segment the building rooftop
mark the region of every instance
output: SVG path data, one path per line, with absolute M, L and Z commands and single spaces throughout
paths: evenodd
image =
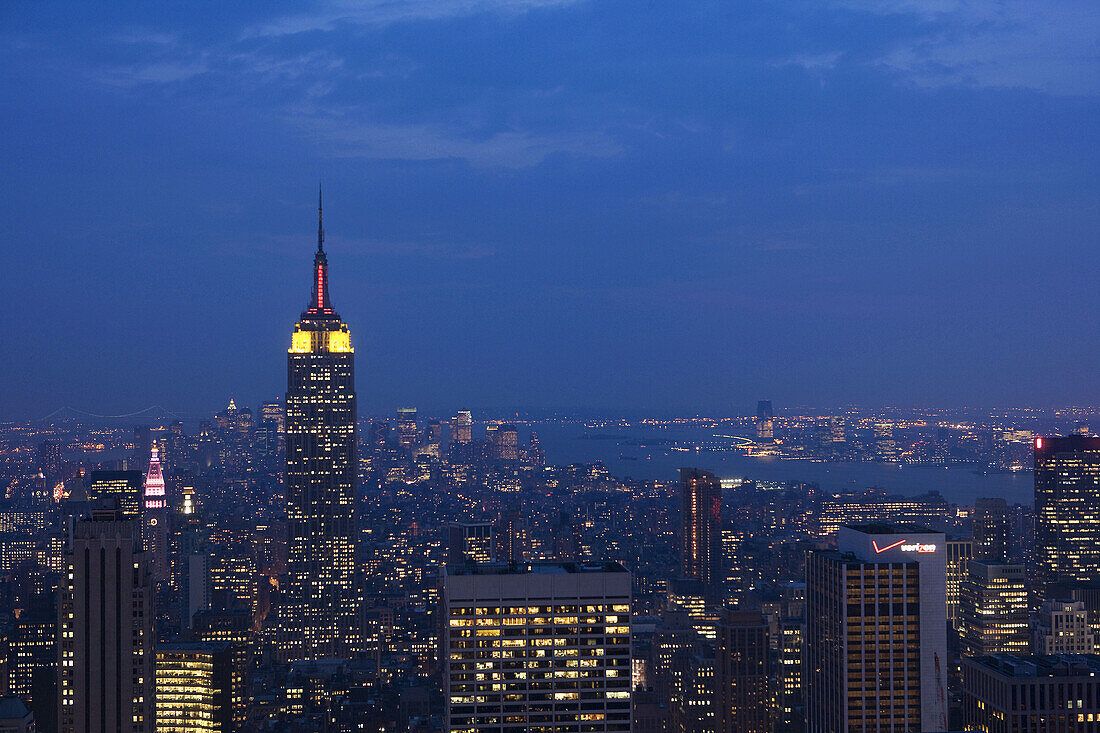
M 1005 654 L 997 654 L 970 660 L 975 664 L 985 667 L 1008 677 L 1025 678 L 1095 676 L 1100 673 L 1100 655 L 1094 654 L 1023 655 Z
M 853 525 L 844 525 L 845 528 L 865 534 L 872 535 L 890 534 L 894 535 L 907 534 L 942 534 L 926 527 L 914 524 L 901 524 L 871 523 L 873 524 Z
M 494 563 L 475 565 L 446 565 L 445 570 L 446 575 L 455 576 L 478 575 L 508 575 L 537 574 L 542 575 L 599 573 L 624 573 L 629 572 L 619 562 L 607 561 L 578 563 L 574 562 L 556 562 L 550 561 L 519 564 Z

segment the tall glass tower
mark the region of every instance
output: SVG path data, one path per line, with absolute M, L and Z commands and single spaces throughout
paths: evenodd
M 356 402 L 353 354 L 349 330 L 331 305 L 328 290 L 328 263 L 323 247 L 322 209 L 318 204 L 318 245 L 314 260 L 312 301 L 294 328 L 288 356 L 285 428 L 286 432 L 286 492 L 288 523 L 288 562 L 286 582 L 279 611 L 278 644 L 280 656 L 289 661 L 308 658 L 347 657 L 357 648 L 359 596 L 355 574 L 357 538 L 355 506 L 357 479 Z

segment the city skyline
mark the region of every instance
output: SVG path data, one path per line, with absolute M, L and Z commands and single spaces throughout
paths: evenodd
M 171 13 L 136 7 L 6 6 L 0 50 L 9 72 L 0 84 L 9 142 L 0 149 L 0 171 L 16 184 L 0 209 L 8 241 L 2 283 L 12 304 L 2 334 L 23 357 L 0 364 L 0 379 L 22 385 L 0 398 L 0 417 L 36 418 L 63 404 L 112 415 L 159 403 L 197 414 L 244 390 L 252 404 L 281 390 L 269 356 L 285 347 L 275 314 L 293 317 L 313 185 L 322 177 L 330 196 L 330 248 L 347 263 L 336 276 L 344 315 L 361 328 L 360 362 L 373 376 L 362 406 L 370 413 L 405 404 L 696 411 L 773 399 L 777 404 L 1090 404 L 1100 398 L 1085 368 L 1100 355 L 1094 339 L 1068 339 L 1072 322 L 1096 312 L 1098 295 L 1086 262 L 1097 238 L 1097 61 L 1090 42 L 1100 21 L 1090 7 L 1066 0 L 1032 13 L 1021 5 L 832 2 L 802 12 L 784 4 L 635 9 L 604 2 L 494 2 L 473 6 L 439 0 L 428 3 L 317 4 L 306 10 L 227 8 Z

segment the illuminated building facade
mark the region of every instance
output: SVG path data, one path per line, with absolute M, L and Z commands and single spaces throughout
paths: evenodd
M 811 551 L 807 557 L 806 654 L 805 681 L 806 727 L 807 733 L 840 733 L 901 730 L 947 730 L 946 684 L 947 666 L 944 535 L 913 526 L 870 525 L 840 528 L 837 551 Z
M 227 645 L 195 643 L 160 644 L 156 652 L 156 733 L 230 733 L 236 729 L 233 718 L 234 695 L 241 696 L 241 684 L 234 685 L 235 672 L 231 653 Z
M 1100 658 L 1096 655 L 1017 655 L 1006 654 L 962 660 L 963 730 L 991 733 L 1092 733 L 1100 727 Z
M 721 557 L 721 518 L 722 500 L 719 480 L 712 473 L 692 468 L 681 468 L 680 472 L 681 480 L 681 557 L 683 576 L 701 581 L 707 594 L 714 594 L 723 577 Z
M 1043 580 L 1093 581 L 1100 577 L 1100 438 L 1074 434 L 1061 437 L 1036 437 L 1034 441 L 1035 521 L 1035 556 L 1037 568 Z
M 160 462 L 158 449 L 155 445 L 151 448 L 149 468 L 145 478 L 142 516 L 143 536 L 143 546 L 149 559 L 150 567 L 156 581 L 166 580 L 169 574 L 168 561 L 168 511 L 164 479 Z
M 744 733 L 773 733 L 773 696 L 771 681 L 773 674 L 769 660 L 769 626 L 759 611 L 726 610 L 718 626 L 714 677 L 716 730 Z
M 278 648 L 283 660 L 350 656 L 357 644 L 358 591 L 356 584 L 357 531 L 355 506 L 357 481 L 356 406 L 353 352 L 348 329 L 330 303 L 328 288 L 328 270 L 319 205 L 318 248 L 314 258 L 313 299 L 294 330 L 288 356 L 286 405 L 286 490 L 288 525 L 288 555 L 286 585 L 279 611 Z
M 67 566 L 59 591 L 58 623 L 59 627 L 58 722 L 61 733 L 152 733 L 154 729 L 154 617 L 153 581 L 141 543 L 139 522 L 113 511 L 96 511 L 91 518 L 75 522 L 71 553 L 66 556 Z
M 840 494 L 822 500 L 818 517 L 818 538 L 833 538 L 841 526 L 880 523 L 915 524 L 927 527 L 943 525 L 949 510 L 947 500 L 940 494 L 934 492 L 920 497 L 883 496 L 869 497 L 859 494 Z
M 142 504 L 143 478 L 141 471 L 133 470 L 125 471 L 91 471 L 89 481 L 88 498 L 93 502 L 100 502 L 113 499 L 117 502 L 117 507 L 126 515 L 135 517 L 139 516 Z
M 1002 653 L 1025 653 L 1030 647 L 1029 613 L 1024 566 L 1004 563 L 972 561 L 968 564 L 968 576 L 962 585 L 960 597 L 960 612 L 961 652 L 963 656 L 976 657 Z
M 620 564 L 537 563 L 509 569 L 498 566 L 447 566 L 444 572 L 442 600 L 444 635 L 441 645 L 445 703 L 445 730 L 451 733 L 530 731 L 534 733 L 631 731 L 631 575 Z

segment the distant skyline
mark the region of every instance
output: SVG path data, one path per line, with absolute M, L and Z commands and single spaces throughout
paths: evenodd
M 1085 1 L 843 0 L 699 4 L 541 0 L 367 0 L 240 7 L 205 1 L 167 10 L 140 3 L 8 3 L 0 7 L 1 172 L 8 184 L 0 208 L 4 246 L 0 419 L 37 418 L 62 405 L 113 415 L 156 404 L 194 414 L 283 395 L 291 329 L 310 297 L 317 182 L 323 179 L 332 302 L 352 331 L 360 412 L 467 406 L 751 414 L 762 397 L 776 405 L 1100 405 L 1097 258 L 1100 221 L 1100 7 Z

